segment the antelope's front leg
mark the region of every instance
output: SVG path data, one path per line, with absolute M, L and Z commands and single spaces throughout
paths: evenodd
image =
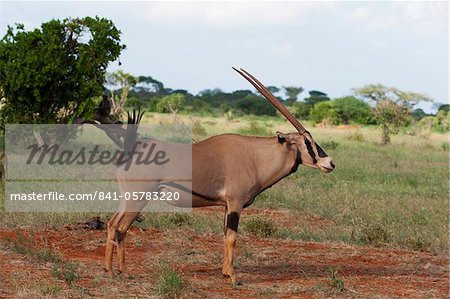
M 235 211 L 231 211 L 226 214 L 225 220 L 225 234 L 224 255 L 224 259 L 222 272 L 224 276 L 229 277 L 232 284 L 236 285 L 241 283 L 237 281 L 237 279 L 234 270 L 233 264 L 234 250 L 236 244 L 237 236 L 237 231 L 239 222 L 240 212 Z

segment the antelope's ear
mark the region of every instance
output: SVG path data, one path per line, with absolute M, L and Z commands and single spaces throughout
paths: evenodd
M 291 135 L 289 134 L 285 134 L 281 132 L 277 131 L 276 133 L 278 138 L 278 142 L 282 144 L 285 142 L 289 143 L 293 143 L 294 141 Z

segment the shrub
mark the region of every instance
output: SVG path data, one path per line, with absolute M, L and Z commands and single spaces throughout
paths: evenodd
M 77 271 L 78 273 L 78 266 L 75 264 L 71 262 L 62 262 L 60 263 L 55 263 L 53 266 L 52 271 L 52 275 L 57 278 L 60 279 L 64 280 L 68 285 L 72 285 L 75 280 L 79 277 Z
M 276 114 L 276 109 L 266 100 L 258 96 L 251 94 L 253 95 L 248 95 L 243 98 L 236 103 L 236 107 L 242 111 L 243 113 L 257 115 L 264 115 L 275 116 Z
M 255 135 L 255 136 L 259 135 L 268 136 L 266 135 L 271 135 L 271 132 L 268 131 L 266 127 L 263 126 L 258 124 L 255 120 L 250 121 L 250 122 L 248 127 L 239 129 L 238 132 L 238 133 L 246 135 Z
M 339 143 L 333 140 L 332 140 L 325 142 L 321 142 L 321 145 L 324 147 L 322 148 L 334 150 L 335 149 L 339 146 Z
M 348 97 L 337 98 L 332 101 L 331 104 L 335 111 L 340 123 L 347 124 L 351 122 L 363 124 L 371 124 L 375 123 L 374 117 L 372 111 L 370 107 L 367 103 L 352 96 L 346 96 Z
M 303 120 L 308 120 L 309 118 L 310 113 L 312 109 L 312 105 L 309 105 L 303 102 L 296 102 L 292 104 L 292 112 L 296 118 Z
M 336 112 L 332 107 L 330 103 L 330 101 L 323 101 L 325 102 L 320 102 L 316 104 L 313 108 L 310 113 L 310 120 L 311 120 L 315 123 L 320 123 L 324 121 L 326 121 L 332 124 L 336 124 L 337 122 L 337 116 Z
M 364 136 L 361 132 L 357 131 L 353 132 L 347 137 L 347 139 L 356 141 L 360 142 L 364 142 L 365 140 Z
M 370 223 L 372 224 L 367 224 L 363 227 L 361 231 L 360 238 L 359 238 L 362 243 L 367 244 L 377 245 L 378 246 L 390 242 L 392 238 L 392 234 L 382 225 L 378 223 Z
M 192 126 L 192 135 L 195 137 L 199 136 L 203 136 L 207 135 L 206 129 L 203 127 L 199 120 L 194 120 Z
M 178 298 L 181 294 L 186 285 L 185 281 L 184 281 L 180 275 L 167 265 L 160 265 L 158 271 L 159 269 L 159 274 L 157 286 L 157 291 L 160 296 L 164 298 Z
M 276 228 L 271 220 L 260 216 L 256 216 L 251 218 L 247 220 L 243 226 L 243 230 L 249 233 L 259 236 L 263 237 L 267 237 L 271 236 L 276 232 Z

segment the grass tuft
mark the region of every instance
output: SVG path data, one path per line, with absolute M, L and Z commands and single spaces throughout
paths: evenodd
M 392 240 L 392 233 L 388 231 L 388 229 L 384 226 L 378 223 L 369 223 L 371 224 L 366 224 L 362 229 L 360 233 L 359 240 L 364 244 L 369 244 L 377 246 L 384 245 L 388 243 Z
M 258 123 L 254 120 L 251 120 L 248 126 L 240 129 L 238 131 L 239 134 L 247 135 L 264 136 L 272 135 L 272 132 L 269 131 L 266 126 L 262 125 Z
M 156 289 L 158 294 L 163 298 L 177 298 L 181 297 L 182 292 L 187 288 L 186 281 L 179 274 L 166 264 L 160 264 L 158 268 L 158 280 Z
M 244 222 L 243 227 L 243 231 L 252 234 L 263 237 L 268 237 L 272 236 L 276 232 L 276 228 L 271 219 L 266 218 L 259 216 L 253 216 Z
M 345 291 L 345 287 L 344 282 L 341 278 L 338 277 L 338 274 L 340 270 L 340 267 L 338 266 L 330 266 L 327 270 L 328 275 L 329 273 L 329 278 L 328 285 L 336 292 L 341 293 Z
M 346 138 L 349 140 L 361 142 L 367 141 L 366 140 L 364 136 L 361 132 L 357 131 L 353 132 Z
M 63 262 L 59 263 L 55 263 L 52 268 L 52 275 L 56 278 L 60 279 L 64 281 L 69 285 L 72 285 L 74 281 L 78 278 L 79 278 L 78 271 L 78 267 L 75 263 L 69 262 Z

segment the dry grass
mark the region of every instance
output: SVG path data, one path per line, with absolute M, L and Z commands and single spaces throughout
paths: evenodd
M 284 209 L 293 212 L 294 219 L 287 225 L 280 227 L 275 223 L 276 230 L 270 233 L 270 237 L 306 240 L 344 242 L 352 244 L 369 244 L 443 253 L 448 251 L 448 230 L 449 160 L 448 151 L 441 145 L 449 140 L 448 134 L 431 134 L 428 138 L 406 135 L 397 135 L 392 137 L 392 146 L 379 146 L 380 134 L 378 128 L 345 129 L 333 128 L 316 128 L 306 124 L 318 143 L 332 156 L 337 167 L 332 174 L 324 174 L 302 166 L 296 174 L 290 176 L 259 196 L 249 209 L 258 208 Z M 230 121 L 223 117 L 192 117 L 180 114 L 180 119 L 187 124 L 201 124 L 200 139 L 204 139 L 212 135 L 228 132 L 237 132 L 257 128 L 273 133 L 277 131 L 290 132 L 294 129 L 282 118 L 256 117 L 245 117 Z M 222 215 L 167 216 L 151 213 L 140 226 L 164 229 L 175 229 L 180 226 L 190 228 L 198 232 L 211 233 L 221 233 Z M 11 213 L 0 212 L 0 224 L 5 227 L 25 226 L 36 227 L 58 227 L 93 216 L 91 213 Z M 144 123 L 168 123 L 172 121 L 171 115 L 161 114 L 145 114 Z M 323 226 L 319 227 L 304 221 L 305 217 L 318 217 L 327 223 Z M 112 213 L 94 213 L 106 220 Z M 256 234 L 260 233 L 261 226 L 259 222 Z

